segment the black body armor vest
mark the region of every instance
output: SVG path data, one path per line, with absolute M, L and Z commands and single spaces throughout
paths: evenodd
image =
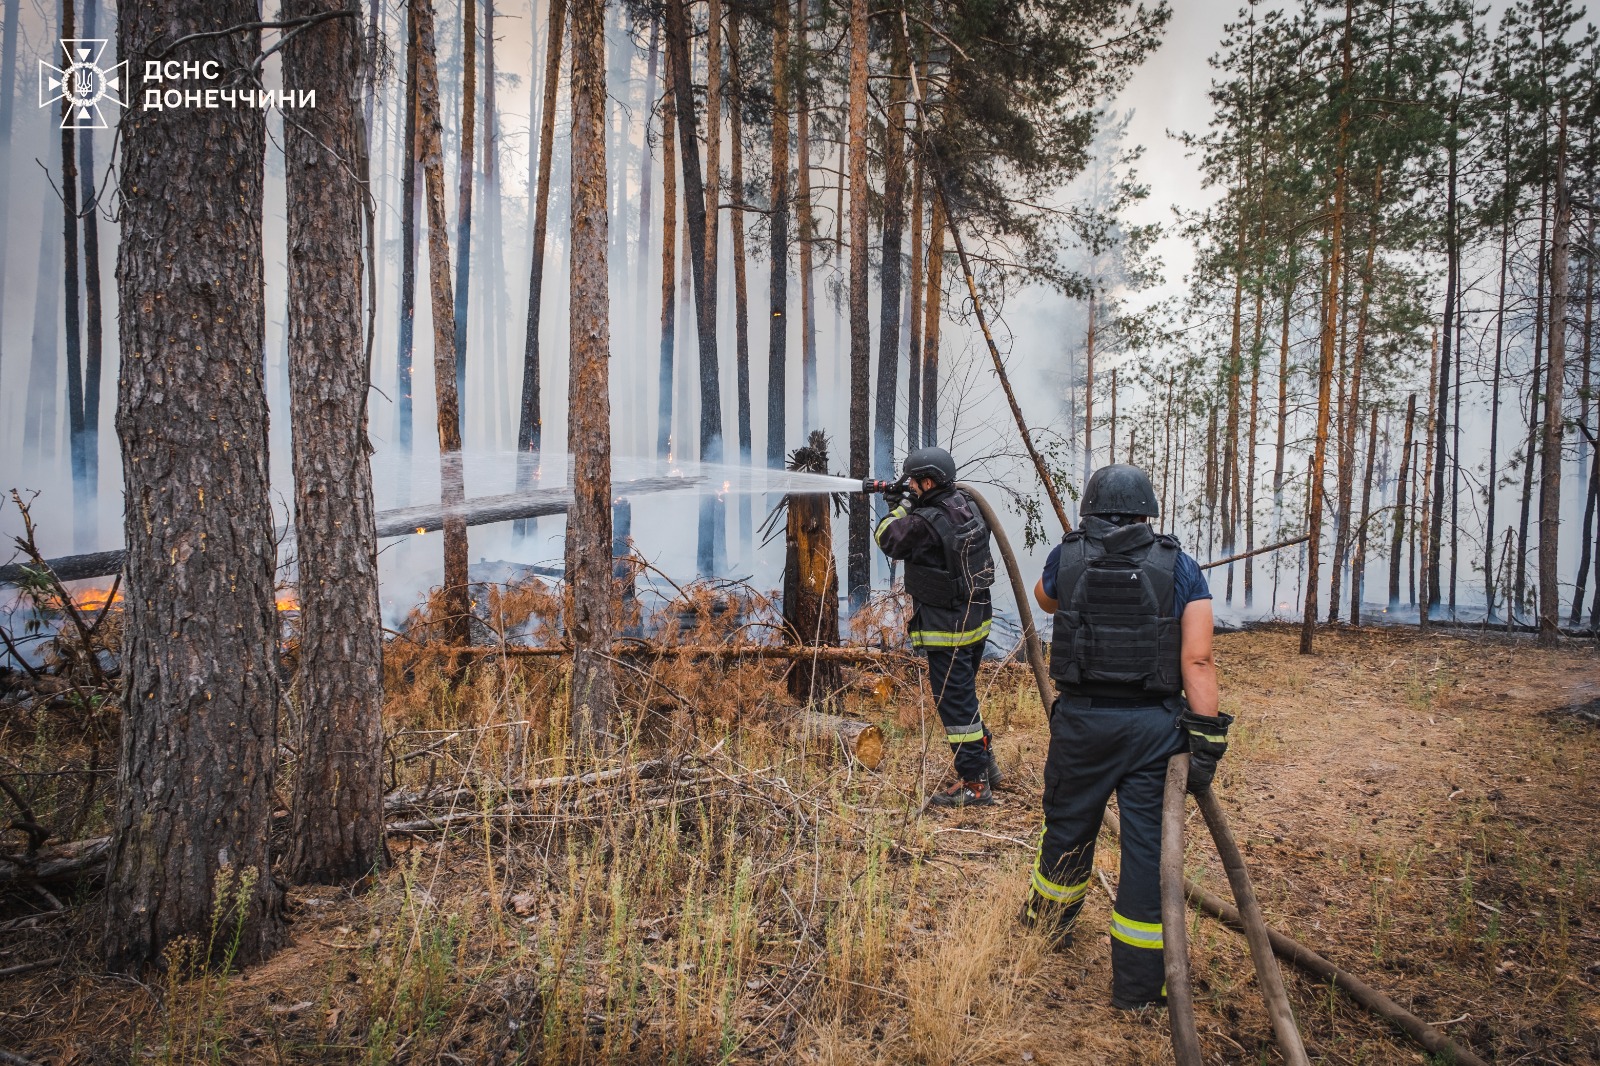
M 905 568 L 905 588 L 918 603 L 942 609 L 957 609 L 967 606 L 977 591 L 987 589 L 994 584 L 995 566 L 990 546 L 990 532 L 978 508 L 967 495 L 959 490 L 952 490 L 942 498 L 913 512 L 931 525 L 942 546 L 943 565 L 929 565 L 908 561 Z
M 1180 623 L 1174 615 L 1174 572 L 1181 548 L 1174 537 L 1155 534 L 1145 522 L 1116 527 L 1089 517 L 1083 529 L 1069 533 L 1062 543 L 1056 578 L 1058 608 L 1054 616 L 1050 674 L 1064 694 L 1124 698 L 1172 696 L 1182 691 Z

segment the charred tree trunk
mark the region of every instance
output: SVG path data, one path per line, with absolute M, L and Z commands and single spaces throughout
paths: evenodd
M 1418 446 L 1423 455 L 1415 462 L 1420 474 L 1419 486 L 1415 491 L 1420 504 L 1412 523 L 1413 554 L 1420 554 L 1422 563 L 1422 590 L 1419 598 L 1414 575 L 1412 582 L 1412 599 L 1419 609 L 1418 627 L 1425 630 L 1432 617 L 1426 605 L 1428 552 L 1430 548 L 1426 536 L 1431 506 L 1432 467 L 1434 454 L 1431 445 L 1434 434 L 1434 421 L 1437 410 L 1439 352 L 1438 331 L 1435 330 L 1432 337 L 1428 378 L 1427 420 Z
M 267 406 L 261 373 L 264 343 L 262 203 L 265 112 L 254 107 L 163 111 L 129 110 L 121 119 L 122 221 L 118 260 L 121 361 L 117 424 L 123 459 L 127 555 L 123 728 L 108 882 L 104 951 L 111 970 L 132 973 L 157 962 L 171 941 L 193 936 L 203 959 L 220 961 L 234 937 L 216 937 L 217 927 L 238 931 L 233 961 L 243 964 L 267 957 L 283 940 L 280 893 L 273 878 L 270 837 L 279 701 L 272 508 L 268 480 Z M 204 6 L 168 0 L 129 0 L 120 7 L 117 53 L 136 71 L 168 40 L 259 21 L 254 0 L 216 0 Z M 237 88 L 261 51 L 257 29 L 236 30 L 193 43 L 184 59 L 219 64 L 224 85 Z
M 1095 375 L 1096 307 L 1095 293 L 1091 290 L 1087 305 L 1087 329 L 1085 337 L 1085 379 L 1083 388 L 1084 400 L 1084 433 L 1082 459 L 1082 477 L 1086 485 L 1093 469 L 1093 412 Z
M 521 457 L 518 466 L 518 487 L 523 488 L 530 486 L 538 473 L 542 439 L 541 356 L 540 332 L 543 282 L 548 230 L 550 189 L 556 105 L 562 54 L 567 0 L 550 0 L 538 152 L 538 168 L 534 207 L 535 217 L 531 246 L 529 293 L 523 352 L 523 372 L 519 413 L 518 448 Z M 532 525 L 519 523 L 517 533 L 531 533 Z
M 572 595 L 566 622 L 574 643 L 571 702 L 572 734 L 579 745 L 611 747 L 616 709 L 615 682 L 609 651 L 615 630 L 610 479 L 610 416 L 608 362 L 610 354 L 607 243 L 606 166 L 604 136 L 606 98 L 603 23 L 604 0 L 574 0 L 572 7 L 572 72 L 570 316 L 571 354 L 568 449 L 573 462 L 574 500 L 567 524 L 565 569 Z M 682 62 L 686 50 L 679 50 L 674 58 Z M 692 134 L 684 135 L 692 148 Z
M 82 341 L 82 326 L 80 314 L 80 263 L 77 156 L 76 150 L 77 132 L 72 121 L 72 95 L 63 95 L 61 107 L 62 121 L 59 132 L 61 156 L 61 197 L 63 216 L 64 278 L 67 373 L 67 406 L 70 465 L 74 511 L 74 542 L 77 550 L 88 550 L 84 538 L 90 504 L 85 434 Z M 60 7 L 60 26 L 63 39 L 75 40 L 74 0 L 62 0 Z M 65 54 L 61 61 L 64 67 L 69 67 L 75 57 Z
M 1593 549 L 1594 541 L 1589 532 L 1594 523 L 1595 512 L 1600 503 L 1600 454 L 1596 454 L 1596 440 L 1591 435 L 1587 441 L 1589 465 L 1588 485 L 1583 519 L 1579 532 L 1581 542 L 1581 556 L 1570 617 L 1571 624 L 1576 625 L 1581 621 L 1587 576 L 1594 561 Z M 1595 401 L 1593 363 L 1593 341 L 1594 309 L 1597 296 L 1595 282 L 1595 257 L 1591 251 L 1585 269 L 1585 307 L 1583 331 L 1583 368 L 1579 396 L 1578 425 L 1586 428 L 1589 420 L 1588 404 Z M 1586 243 L 1590 249 L 1595 249 L 1596 217 L 1591 213 Z M 1596 569 L 1596 587 L 1600 589 L 1600 569 Z M 1600 432 L 1600 418 L 1596 418 L 1595 432 Z
M 678 225 L 676 140 L 676 108 L 670 84 L 673 59 L 670 50 L 663 59 L 668 88 L 664 91 L 662 110 L 663 178 L 663 240 L 661 274 L 661 302 L 658 371 L 658 394 L 657 457 L 665 459 L 674 455 L 673 424 L 673 405 L 675 370 Z
M 456 253 L 453 329 L 458 426 L 457 437 L 465 437 L 466 362 L 468 309 L 470 294 L 470 277 L 477 96 L 476 85 L 476 0 L 462 0 L 462 79 L 461 120 L 457 196 Z
M 1513 621 L 1525 604 L 1529 527 L 1534 488 L 1533 475 L 1540 438 L 1540 404 L 1543 394 L 1541 382 L 1544 365 L 1546 314 L 1546 250 L 1548 246 L 1548 180 L 1541 191 L 1540 210 L 1540 228 L 1537 248 L 1534 345 L 1532 364 L 1532 378 L 1529 394 L 1528 429 L 1523 460 L 1522 490 L 1517 531 L 1515 572 L 1512 576 L 1512 594 L 1508 602 L 1508 614 Z
M 285 83 L 318 90 L 320 105 L 285 125 L 289 269 L 289 362 L 301 651 L 294 686 L 299 722 L 290 871 L 297 882 L 332 883 L 361 877 L 383 863 L 381 638 L 374 504 L 366 424 L 366 395 L 370 384 L 362 333 L 362 203 L 366 173 L 358 71 L 363 69 L 356 21 L 333 18 L 296 35 L 284 49 Z M 340 0 L 285 0 L 285 20 L 336 10 Z
M 768 386 L 766 463 L 769 468 L 782 468 L 785 458 L 788 311 L 789 165 L 789 0 L 775 0 L 773 11 L 773 104 L 771 118 L 771 178 L 770 215 L 771 235 L 769 289 Z M 800 148 L 802 222 L 801 235 L 802 273 L 804 277 L 807 251 L 805 224 L 806 143 L 802 132 Z M 802 110 L 800 121 L 804 130 L 805 116 Z
M 651 14 L 645 76 L 639 212 L 637 227 L 635 299 L 638 311 L 637 335 L 641 340 L 647 336 L 648 302 L 644 297 L 648 286 L 648 280 L 653 212 L 653 170 L 654 156 L 650 146 L 650 134 L 657 107 L 657 82 L 660 72 L 660 19 Z M 645 432 L 647 416 L 642 415 L 639 430 Z M 645 398 L 645 390 L 639 389 L 641 399 Z
M 432 0 L 413 0 L 411 7 L 416 38 L 419 145 L 424 178 L 428 220 L 429 269 L 434 343 L 434 361 L 442 504 L 448 509 L 459 509 L 465 498 L 454 342 L 454 294 L 452 290 L 443 168 L 442 133 Z M 443 531 L 444 565 L 442 606 L 445 638 L 459 646 L 471 643 L 467 526 L 459 511 L 447 515 Z
M 398 341 L 396 397 L 398 427 L 397 436 L 402 457 L 410 458 L 413 447 L 414 422 L 413 364 L 416 296 L 418 171 L 419 163 L 417 84 L 418 60 L 416 50 L 415 17 L 407 4 L 406 75 L 401 91 L 405 99 L 404 146 L 400 162 L 403 169 L 402 188 L 402 287 Z
M 1546 375 L 1545 416 L 1541 456 L 1539 516 L 1539 644 L 1553 647 L 1559 640 L 1560 605 L 1559 592 L 1559 547 L 1561 480 L 1563 452 L 1563 393 L 1565 381 L 1565 341 L 1569 296 L 1569 267 L 1572 208 L 1566 174 L 1566 114 L 1563 108 L 1555 185 L 1555 214 L 1550 263 L 1551 290 L 1548 361 Z
M 806 83 L 802 77 L 796 91 L 797 118 L 796 123 L 796 219 L 798 231 L 799 275 L 801 294 L 801 342 L 802 427 L 807 434 L 818 427 L 818 364 L 816 310 L 815 244 L 816 230 L 813 213 L 811 183 L 810 99 Z M 794 69 L 804 71 L 807 59 L 807 33 L 803 17 L 794 39 Z M 803 16 L 807 0 L 800 0 Z
M 866 133 L 868 65 L 868 13 L 866 0 L 852 0 L 849 25 L 850 47 L 848 137 L 850 176 L 850 257 L 849 280 L 850 355 L 849 412 L 850 435 L 848 473 L 853 478 L 867 478 L 869 471 L 868 410 L 870 387 L 871 338 L 868 300 L 869 234 Z M 858 493 L 850 495 L 846 571 L 847 589 L 852 612 L 864 604 L 870 590 L 871 570 L 868 552 L 870 499 L 867 495 Z
M 1484 541 L 1484 568 L 1486 619 L 1495 619 L 1496 592 L 1494 552 L 1496 528 L 1496 500 L 1498 489 L 1498 434 L 1501 404 L 1501 380 L 1503 368 L 1507 286 L 1509 266 L 1509 236 L 1511 216 L 1510 204 L 1512 200 L 1509 109 L 1502 124 L 1501 167 L 1506 176 L 1501 195 L 1502 222 L 1500 235 L 1498 296 L 1495 317 L 1495 334 L 1491 392 L 1491 422 L 1489 436 L 1485 495 L 1486 511 Z
M 19 34 L 19 12 L 20 0 L 5 0 L 3 11 L 3 49 L 0 53 L 0 143 L 8 147 L 6 158 L 0 161 L 0 204 L 10 204 L 11 155 L 10 151 L 15 98 L 17 45 Z M 4 311 L 6 287 L 4 270 L 0 270 L 0 369 L 4 364 Z M 0 248 L 8 247 L 9 213 L 0 210 Z
M 839 580 L 833 547 L 831 516 L 832 498 L 826 495 L 807 494 L 787 496 L 786 550 L 783 595 L 783 615 L 786 643 L 810 647 L 833 647 L 839 644 Z M 822 659 L 796 661 L 790 669 L 787 682 L 789 694 L 806 703 L 832 704 L 842 686 L 839 662 Z M 797 450 L 789 469 L 826 474 L 828 441 L 821 431 L 811 432 L 807 447 Z
M 922 252 L 924 227 L 923 222 L 924 207 L 923 198 L 924 179 L 922 157 L 917 153 L 912 185 L 911 223 L 909 244 L 910 248 L 908 362 L 907 451 L 915 450 L 921 443 L 921 393 L 923 330 L 922 318 L 924 261 Z M 920 131 L 920 111 L 916 118 Z
M 720 253 L 720 217 L 722 142 L 722 0 L 707 0 L 708 15 L 707 24 L 706 139 L 705 196 L 706 200 L 705 283 L 709 291 L 716 292 Z
M 90 547 L 99 539 L 95 504 L 98 494 L 98 466 L 101 386 L 103 366 L 103 308 L 94 145 L 94 129 L 83 129 L 79 137 L 80 212 L 82 216 L 83 260 L 85 311 L 83 405 L 82 420 L 85 504 L 77 528 L 78 540 Z M 97 40 L 98 0 L 84 0 L 84 33 L 86 39 Z
M 684 0 L 667 0 L 666 23 L 672 81 L 677 114 L 684 199 L 695 300 L 700 383 L 699 458 L 703 463 L 720 464 L 723 458 L 720 379 L 716 325 L 717 293 L 708 280 L 707 262 L 711 252 L 705 190 L 698 147 L 697 122 L 690 76 L 687 21 Z M 724 564 L 717 550 L 721 542 L 717 531 L 725 527 L 725 502 L 720 495 L 706 495 L 701 498 L 697 550 L 697 571 L 704 577 L 722 572 Z
M 905 146 L 905 114 L 909 69 L 909 49 L 903 33 L 891 30 L 892 71 L 885 127 L 885 163 L 880 290 L 880 323 L 873 436 L 873 467 L 880 478 L 894 479 L 893 446 L 898 387 L 902 290 L 902 241 L 904 224 L 906 171 Z
M 1458 244 L 1456 230 L 1457 196 L 1457 147 L 1453 127 L 1449 134 L 1445 229 L 1446 275 L 1445 300 L 1437 388 L 1437 407 L 1433 413 L 1432 509 L 1428 519 L 1428 564 L 1426 570 L 1426 611 L 1431 616 L 1441 603 L 1441 555 L 1445 498 L 1445 479 L 1447 462 L 1448 406 L 1450 394 L 1452 359 L 1458 355 L 1454 350 L 1454 319 L 1457 312 L 1459 268 Z

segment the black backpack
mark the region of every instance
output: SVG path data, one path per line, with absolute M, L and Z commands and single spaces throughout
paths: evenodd
M 906 589 L 916 601 L 936 608 L 959 609 L 971 602 L 976 592 L 990 588 L 995 581 L 995 565 L 990 545 L 990 531 L 977 507 L 965 493 L 955 490 L 935 505 L 913 512 L 931 525 L 942 546 L 943 566 L 936 567 L 908 562 L 905 571 Z

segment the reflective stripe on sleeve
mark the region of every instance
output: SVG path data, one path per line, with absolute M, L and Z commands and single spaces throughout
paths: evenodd
M 880 538 L 886 527 L 895 520 L 906 516 L 907 512 L 903 504 L 892 509 L 878 524 L 874 532 L 874 541 L 881 543 Z
M 1113 937 L 1133 947 L 1147 949 L 1162 949 L 1164 945 L 1161 923 L 1140 922 L 1129 919 L 1113 910 L 1110 931 Z

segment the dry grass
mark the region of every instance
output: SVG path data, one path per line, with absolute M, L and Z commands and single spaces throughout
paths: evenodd
M 1048 730 L 1025 670 L 987 669 L 980 688 L 1010 777 L 999 808 L 948 815 L 918 814 L 949 762 L 913 676 L 861 677 L 845 703 L 893 736 L 884 770 L 873 775 L 795 742 L 777 666 L 678 663 L 628 674 L 628 764 L 665 757 L 672 770 L 516 796 L 506 784 L 596 768 L 568 752 L 563 666 L 557 661 L 481 662 L 453 689 L 434 650 L 397 640 L 385 663 L 393 786 L 413 794 L 434 819 L 454 811 L 452 830 L 391 837 L 394 865 L 361 895 L 328 888 L 292 891 L 292 945 L 261 967 L 225 977 L 175 970 L 148 988 L 96 975 L 96 899 L 0 945 L 0 966 L 60 953 L 66 964 L 4 982 L 0 1046 L 43 1062 L 408 1063 L 499 1062 L 1148 1063 L 1169 1057 L 1164 1015 L 1110 1010 L 1106 896 L 1092 891 L 1075 945 L 1061 952 L 1013 923 L 1025 888 Z M 1242 718 L 1220 785 L 1270 920 L 1501 1062 L 1600 1062 L 1600 830 L 1595 731 L 1541 713 L 1600 688 L 1592 647 L 1542 653 L 1528 645 L 1382 632 L 1328 633 L 1315 660 L 1293 655 L 1294 634 L 1269 629 L 1219 639 L 1226 704 Z M 1241 937 L 1198 917 L 1191 924 L 1200 1026 L 1208 1062 L 1276 1062 Z M 1325 988 L 1291 974 L 1289 989 L 1317 1062 L 1420 1062 L 1415 1050 Z M 704 643 L 719 632 L 712 592 L 678 620 L 682 640 Z M 508 595 L 490 604 L 505 632 L 550 605 Z M 1215 888 L 1224 882 L 1191 817 L 1190 868 Z M 1115 842 L 1103 841 L 1097 864 L 1115 878 Z M 35 907 L 11 898 L 1 921 Z

